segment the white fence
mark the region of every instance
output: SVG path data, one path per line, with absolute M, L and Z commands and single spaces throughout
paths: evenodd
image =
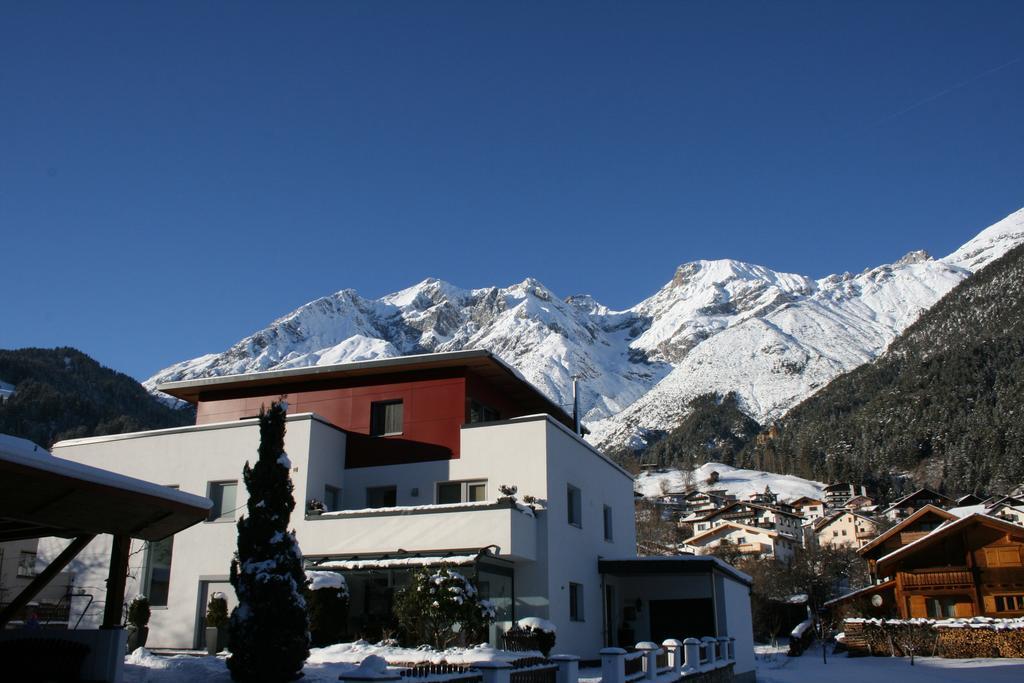
M 654 681 L 669 683 L 735 664 L 735 637 L 722 637 L 688 638 L 683 641 L 672 639 L 664 641 L 660 647 L 652 642 L 638 642 L 633 653 L 617 647 L 604 648 L 600 651 L 602 683 L 626 683 Z M 478 661 L 451 673 L 437 671 L 424 678 L 424 683 L 438 683 L 452 681 L 491 683 L 579 683 L 579 658 L 573 655 L 555 655 L 548 660 L 519 667 L 504 661 Z M 342 675 L 339 679 L 353 683 L 396 681 L 405 676 L 405 680 L 412 683 L 412 679 L 394 669 L 370 672 L 361 670 Z
M 735 663 L 735 638 L 722 636 L 717 638 L 708 636 L 702 639 L 688 638 L 682 642 L 672 639 L 664 641 L 660 647 L 652 642 L 637 643 L 635 652 L 629 653 L 621 648 L 614 647 L 601 649 L 602 673 L 602 683 L 629 683 L 634 681 L 677 680 L 730 665 Z

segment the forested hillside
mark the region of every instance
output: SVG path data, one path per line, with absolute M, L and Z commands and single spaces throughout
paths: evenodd
M 739 456 L 736 464 L 827 481 L 851 480 L 872 483 L 882 492 L 894 493 L 913 484 L 928 484 L 953 493 L 1006 490 L 1024 480 L 1024 247 L 1019 246 L 953 290 L 893 342 L 880 358 L 841 376 L 787 413 L 771 436 L 750 442 Z
M 57 441 L 63 439 L 185 425 L 194 422 L 194 411 L 172 409 L 149 394 L 137 381 L 126 375 L 104 367 L 85 354 L 75 349 L 66 347 L 53 349 L 30 348 L 13 350 L 0 350 L 0 381 L 14 386 L 14 393 L 5 400 L 0 400 L 0 432 L 29 439 L 47 448 Z

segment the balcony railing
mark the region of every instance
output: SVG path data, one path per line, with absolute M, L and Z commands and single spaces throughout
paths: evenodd
M 497 546 L 496 555 L 512 559 L 534 560 L 537 556 L 537 541 L 536 520 L 533 511 L 511 502 L 413 506 L 344 511 L 307 516 L 302 533 L 303 552 L 308 555 L 368 555 L 394 552 L 396 548 L 412 553 L 470 549 Z
M 920 570 L 908 572 L 898 572 L 899 584 L 904 588 L 935 587 L 956 587 L 973 585 L 973 574 L 968 568 L 950 568 L 941 570 Z

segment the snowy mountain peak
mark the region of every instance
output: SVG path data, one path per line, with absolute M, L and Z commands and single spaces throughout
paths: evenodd
M 586 294 L 562 299 L 533 277 L 505 287 L 463 289 L 434 277 L 378 299 L 364 298 L 349 288 L 307 303 L 220 353 L 207 355 L 166 368 L 144 383 L 153 391 L 158 382 L 412 354 L 486 347 L 518 370 L 558 404 L 570 404 L 573 376 L 583 377 L 581 403 L 594 442 L 605 447 L 636 446 L 679 423 L 690 400 L 703 393 L 736 391 L 743 408 L 762 423 L 776 418 L 836 376 L 878 356 L 900 332 L 960 281 L 1024 240 L 1023 209 L 988 228 L 944 259 L 933 260 L 924 252 L 912 252 L 895 263 L 816 280 L 730 259 L 692 261 L 679 266 L 664 287 L 629 309 L 613 312 Z

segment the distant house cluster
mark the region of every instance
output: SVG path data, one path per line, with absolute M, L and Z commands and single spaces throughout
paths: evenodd
M 823 489 L 821 498 L 806 496 L 784 501 L 769 486 L 740 499 L 723 488 L 697 489 L 665 492 L 655 500 L 662 518 L 676 523 L 685 536 L 678 549 L 685 553 L 708 554 L 727 552 L 731 555 L 747 555 L 772 558 L 788 564 L 799 547 L 848 547 L 861 551 L 878 546 L 879 538 L 890 538 L 891 527 L 900 526 L 908 519 L 920 519 L 920 510 L 931 510 L 976 513 L 1024 527 L 1024 485 L 1008 494 L 984 498 L 972 495 L 955 499 L 924 487 L 887 505 L 878 504 L 863 485 L 843 482 L 831 484 Z M 937 520 L 930 529 L 915 529 L 914 533 L 919 534 L 939 527 Z M 906 539 L 906 531 L 898 537 Z

